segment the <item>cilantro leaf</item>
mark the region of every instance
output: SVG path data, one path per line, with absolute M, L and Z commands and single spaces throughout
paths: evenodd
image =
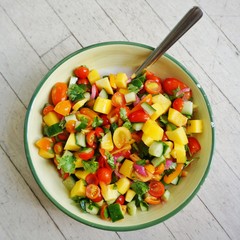
M 92 125 L 93 129 L 94 128 L 101 126 L 103 124 L 103 120 L 99 117 L 94 117 Z
M 105 151 L 106 156 L 107 158 L 107 162 L 113 170 L 114 168 L 115 170 L 115 166 L 116 167 L 114 162 L 114 158 L 111 153 L 110 153 L 107 151 Z
M 99 165 L 98 162 L 95 161 L 95 158 L 90 159 L 92 160 L 86 161 L 82 161 L 83 166 L 84 170 L 89 172 L 92 173 L 96 172 L 98 168 Z
M 67 94 L 69 98 L 69 100 L 73 101 L 77 100 L 84 99 L 84 93 L 86 92 L 87 88 L 87 86 L 82 84 L 78 85 L 79 84 L 72 84 L 68 89 Z
M 146 193 L 148 192 L 149 188 L 149 187 L 146 183 L 139 181 L 135 181 L 137 182 L 134 182 L 131 184 L 131 188 L 139 195 L 141 196 Z
M 64 155 L 66 156 L 58 157 L 57 156 L 58 165 L 58 169 L 62 169 L 65 173 L 74 173 L 75 169 L 75 163 L 76 159 L 75 156 L 71 155 Z

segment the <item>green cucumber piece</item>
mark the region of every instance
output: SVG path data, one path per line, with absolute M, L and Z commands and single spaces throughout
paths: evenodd
M 145 123 L 133 123 L 132 126 L 135 131 L 140 131 L 142 128 L 144 124 Z
M 59 125 L 59 123 L 56 123 L 50 126 L 46 129 L 47 133 L 48 138 L 49 137 L 52 137 L 57 135 L 63 132 L 63 130 Z
M 86 212 L 87 212 L 93 215 L 97 215 L 99 211 L 100 208 L 99 207 L 97 204 L 90 203 L 86 203 Z
M 108 99 L 108 95 L 105 89 L 102 89 L 99 93 L 99 95 L 101 98 Z
M 136 93 L 132 92 L 131 92 L 129 93 L 128 93 L 124 95 L 126 102 L 127 103 L 131 103 L 136 101 Z
M 71 120 L 77 121 L 76 115 L 75 114 L 71 114 L 67 116 L 65 116 L 65 121 L 67 122 Z
M 155 110 L 152 106 L 145 102 L 144 101 L 141 105 L 141 106 L 147 114 L 149 114 L 150 117 L 155 111 L 156 113 L 156 108 Z
M 162 155 L 163 156 L 153 158 L 151 161 L 151 162 L 155 168 L 156 167 L 158 166 L 162 163 L 166 161 L 164 160 L 166 160 L 164 156 Z
M 133 201 L 129 202 L 127 205 L 127 210 L 130 216 L 131 215 L 132 216 L 136 214 L 137 210 L 136 204 L 134 199 Z
M 146 202 L 142 201 L 140 203 L 140 207 L 141 211 L 148 211 L 149 207 L 149 206 Z
M 161 157 L 163 153 L 164 147 L 164 143 L 160 141 L 155 141 L 149 146 L 149 150 L 148 150 L 150 155 L 157 157 Z
M 184 101 L 183 103 L 183 107 L 181 111 L 181 113 L 187 115 L 191 116 L 193 112 L 193 103 L 190 101 Z
M 81 130 L 86 128 L 87 126 L 88 121 L 77 121 L 75 126 L 75 130 L 78 132 L 82 131 Z
M 124 215 L 122 211 L 121 205 L 119 203 L 115 203 L 113 204 L 112 204 L 108 206 L 108 210 L 110 217 L 113 223 L 114 222 L 120 220 L 124 218 Z
M 172 180 L 171 184 L 176 185 L 179 183 L 180 177 L 177 176 L 177 177 Z
M 90 94 L 89 92 L 86 92 L 82 95 L 84 95 L 84 99 L 88 99 L 89 100 L 91 95 Z
M 84 134 L 81 132 L 77 132 L 75 135 L 76 140 L 76 144 L 82 147 L 86 147 L 86 139 L 85 134 Z
M 163 201 L 167 202 L 169 200 L 170 196 L 170 191 L 166 189 L 162 197 L 161 197 Z
M 69 86 L 70 86 L 77 83 L 78 79 L 77 77 L 71 76 L 69 82 Z
M 65 179 L 63 181 L 64 186 L 66 187 L 68 191 L 71 191 L 74 186 L 76 182 L 74 178 L 70 175 L 71 176 L 69 176 Z

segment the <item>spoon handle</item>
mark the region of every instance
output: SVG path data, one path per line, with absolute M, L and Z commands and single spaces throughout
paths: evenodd
M 180 21 L 173 29 L 165 38 L 160 44 L 149 56 L 137 70 L 135 71 L 134 76 L 136 76 L 140 74 L 143 70 L 152 64 L 160 58 L 171 46 L 187 32 L 202 16 L 203 14 L 202 10 L 199 7 L 195 6 L 186 13 L 186 14 Z

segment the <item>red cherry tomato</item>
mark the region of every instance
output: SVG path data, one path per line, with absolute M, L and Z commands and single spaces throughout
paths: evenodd
M 173 102 L 172 107 L 178 111 L 181 112 L 183 108 L 184 102 L 182 98 L 176 98 Z
M 176 94 L 176 91 L 181 90 L 187 88 L 188 88 L 188 86 L 179 80 L 174 78 L 169 78 L 165 79 L 162 83 L 162 85 L 164 92 L 168 94 L 168 95 L 172 95 Z M 184 96 L 186 100 L 190 98 L 192 94 L 191 95 L 191 91 L 188 91 L 184 93 Z
M 125 203 L 125 199 L 124 195 L 121 195 L 117 198 L 116 203 L 120 203 L 118 204 L 123 205 Z
M 128 118 L 130 121 L 131 122 L 145 122 L 150 118 L 148 114 L 143 111 L 145 110 L 138 110 L 129 114 Z
M 102 200 L 102 197 L 100 188 L 95 184 L 89 184 L 88 186 L 87 184 L 86 191 L 86 197 L 87 197 L 93 201 L 96 202 L 98 202 Z
M 66 83 L 62 82 L 57 82 L 59 83 L 56 83 L 53 87 L 51 91 L 51 95 L 52 101 L 54 105 L 58 105 L 56 104 L 67 99 L 67 91 L 68 87 Z
M 151 80 L 147 80 L 144 85 L 146 91 L 150 94 L 158 94 L 162 92 L 162 88 L 160 83 L 154 80 L 150 79 Z
M 151 180 L 153 181 L 150 181 L 149 188 L 149 194 L 154 197 L 159 198 L 163 195 L 165 191 L 165 187 L 164 186 L 161 182 L 155 180 Z
M 109 120 L 107 116 L 108 115 L 103 114 L 101 115 L 100 116 L 103 121 L 103 126 L 110 124 Z
M 89 73 L 89 69 L 88 68 L 84 66 L 81 66 L 77 68 L 74 70 L 74 73 L 78 78 L 82 79 L 86 79 Z
M 161 79 L 158 77 L 154 75 L 149 76 L 147 77 L 146 75 L 146 79 L 149 80 L 153 80 L 159 83 L 161 83 Z
M 78 79 L 77 84 L 89 85 L 90 83 L 88 79 L 84 78 L 85 79 Z
M 62 141 L 66 141 L 68 139 L 69 135 L 69 133 L 65 130 L 64 132 L 57 135 L 58 140 Z
M 101 219 L 106 220 L 110 220 L 109 214 L 108 211 L 108 207 L 107 209 L 108 205 L 107 204 L 103 204 L 101 207 L 100 211 L 100 215 Z
M 93 147 L 96 143 L 96 134 L 95 130 L 91 130 L 91 131 L 87 133 L 86 140 L 89 147 Z
M 86 176 L 85 180 L 87 183 L 88 184 L 93 184 L 98 185 L 99 183 L 98 177 L 97 177 L 96 173 L 90 173 Z
M 97 138 L 101 138 L 104 134 L 104 130 L 100 127 L 96 127 L 95 130 L 95 131 Z
M 107 184 L 110 184 L 111 182 L 112 176 L 112 172 L 109 168 L 103 167 L 101 169 L 100 167 L 97 171 L 97 176 L 99 181 L 101 182 L 101 181 Z
M 111 101 L 112 101 L 112 105 L 116 107 L 121 107 L 126 105 L 126 101 L 124 95 L 122 93 L 118 92 L 117 92 L 113 94 Z
M 86 161 L 91 159 L 94 155 L 94 149 L 92 148 L 85 148 L 79 152 L 78 155 L 81 159 L 86 160 Z
M 54 111 L 54 106 L 50 105 L 48 105 L 44 107 L 42 113 L 44 116 L 50 112 Z
M 198 140 L 194 137 L 188 137 L 188 146 L 190 154 L 193 155 L 200 151 L 201 150 L 201 146 Z

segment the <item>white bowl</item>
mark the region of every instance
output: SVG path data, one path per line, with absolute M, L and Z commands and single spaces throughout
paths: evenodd
M 162 57 L 153 65 L 149 69 L 163 79 L 167 77 L 174 77 L 179 79 L 185 83 L 192 89 L 194 101 L 198 106 L 198 118 L 203 120 L 204 132 L 198 136 L 200 142 L 202 147 L 199 160 L 193 162 L 190 168 L 188 175 L 176 186 L 171 187 L 171 195 L 170 199 L 166 204 L 162 205 L 151 206 L 149 211 L 145 212 L 138 211 L 135 216 L 126 215 L 123 220 L 115 222 L 105 221 L 96 216 L 84 213 L 82 213 L 69 197 L 68 192 L 64 186 L 55 168 L 49 161 L 42 158 L 38 155 L 38 150 L 34 144 L 42 135 L 41 127 L 42 121 L 41 111 L 43 106 L 48 100 L 50 90 L 55 83 L 59 81 L 68 81 L 73 69 L 80 65 L 85 65 L 92 69 L 98 69 L 102 75 L 123 71 L 130 75 L 147 57 L 153 49 L 152 47 L 136 43 L 126 42 L 107 42 L 94 45 L 78 50 L 65 58 L 52 68 L 39 84 L 34 93 L 30 102 L 26 115 L 24 130 L 24 139 L 26 156 L 31 170 L 34 177 L 41 189 L 50 200 L 62 211 L 71 217 L 82 223 L 101 229 L 116 231 L 124 231 L 142 229 L 159 223 L 171 217 L 178 212 L 189 203 L 191 199 L 195 196 L 207 175 L 212 158 L 214 147 L 214 126 L 211 109 L 205 93 L 197 81 L 188 70 L 172 57 L 166 54 Z

